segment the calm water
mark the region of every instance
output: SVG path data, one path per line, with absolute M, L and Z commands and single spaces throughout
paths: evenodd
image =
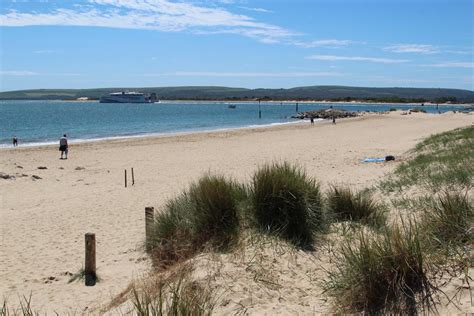
M 235 109 L 227 108 L 230 103 L 206 102 L 164 102 L 152 104 L 103 104 L 96 102 L 20 101 L 0 101 L 0 147 L 10 146 L 12 137 L 16 135 L 19 139 L 20 145 L 32 145 L 56 143 L 60 136 L 66 133 L 72 142 L 117 137 L 127 137 L 154 134 L 163 134 L 237 128 L 251 126 L 292 123 L 300 120 L 290 119 L 295 113 L 295 103 L 261 103 L 262 119 L 258 118 L 258 103 L 231 103 L 236 105 Z M 391 108 L 406 109 L 414 108 L 414 105 L 332 104 L 334 108 L 338 108 L 353 111 L 386 111 Z M 299 111 L 328 108 L 330 104 L 316 104 L 299 104 Z M 440 111 L 462 110 L 463 106 L 441 106 Z M 423 106 L 427 112 L 437 113 L 436 106 Z

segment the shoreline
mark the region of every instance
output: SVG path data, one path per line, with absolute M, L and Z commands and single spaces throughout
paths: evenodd
M 159 138 L 176 137 L 191 135 L 210 134 L 224 132 L 222 133 L 243 130 L 263 129 L 282 126 L 297 125 L 311 122 L 307 119 L 295 119 L 295 121 L 279 123 L 274 123 L 258 125 L 250 125 L 239 127 L 222 128 L 205 130 L 199 130 L 178 132 L 162 133 L 149 133 L 137 135 L 115 136 L 97 138 L 85 139 L 68 140 L 69 144 L 77 144 L 77 145 L 89 143 L 96 143 L 118 141 L 123 141 L 137 139 L 144 139 L 148 138 L 153 139 Z M 57 146 L 58 141 L 49 141 L 47 142 L 39 143 L 35 142 L 31 143 L 25 143 L 17 147 L 14 147 L 10 144 L 0 144 L 0 152 L 6 150 L 18 150 L 24 148 L 35 148 L 53 146 Z M 316 123 L 324 121 L 324 119 L 314 119 Z
M 180 131 L 160 132 L 144 132 L 139 134 L 113 135 L 108 135 L 89 138 L 72 138 L 69 140 L 70 144 L 78 144 L 85 143 L 127 139 L 136 139 L 150 137 L 162 137 L 186 135 L 191 134 L 238 130 L 242 129 L 265 128 L 274 126 L 298 124 L 304 124 L 310 120 L 294 118 L 290 120 L 282 122 L 276 122 L 261 124 L 253 124 L 231 127 L 210 127 L 202 130 L 196 129 L 192 129 Z M 52 140 L 25 142 L 20 138 L 20 145 L 15 149 L 48 146 L 56 145 L 57 139 Z M 341 102 L 339 103 L 356 106 L 360 104 L 368 107 L 382 105 L 390 105 L 382 103 L 365 103 Z M 377 111 L 366 110 L 359 112 L 360 115 L 375 114 L 385 114 L 390 111 Z M 9 139 L 7 142 L 0 144 L 0 152 L 9 149 L 14 149 Z M 221 104 L 255 104 L 255 102 L 246 101 L 242 102 L 227 102 L 215 101 L 212 103 Z M 397 109 L 395 112 L 410 110 L 414 105 L 400 104 L 393 104 L 407 109 Z M 304 104 L 323 104 L 320 102 L 297 102 Z M 183 101 L 174 100 L 168 102 L 169 104 L 185 102 Z M 424 114 L 437 115 L 442 114 L 435 112 L 428 112 Z M 202 101 L 192 101 L 193 104 L 204 102 Z M 281 103 L 277 102 L 269 101 L 270 104 Z M 326 104 L 339 104 L 335 102 L 330 102 Z M 316 122 L 322 121 L 325 119 L 316 119 Z M 468 105 L 462 105 L 467 108 L 471 107 Z M 52 99 L 51 102 L 59 102 Z M 434 106 L 432 103 L 426 106 Z M 452 112 L 450 110 L 441 113 Z M 85 101 L 90 103 L 96 101 Z M 293 102 L 286 101 L 286 104 Z M 349 111 L 354 111 L 354 109 L 350 109 Z M 297 113 L 302 113 L 305 111 L 301 111 Z M 459 106 L 457 105 L 448 105 L 451 106 Z M 207 103 L 212 101 L 204 101 Z M 71 103 L 78 103 L 74 101 Z

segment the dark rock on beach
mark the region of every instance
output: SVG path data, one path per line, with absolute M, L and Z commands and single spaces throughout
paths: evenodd
M 36 180 L 43 179 L 41 177 L 36 175 L 32 175 L 31 177 Z
M 15 176 L 7 174 L 3 172 L 0 172 L 0 178 L 2 179 L 4 179 L 9 180 L 7 179 L 15 180 Z
M 335 118 L 338 119 L 340 118 L 355 117 L 358 115 L 356 112 L 352 112 L 344 110 L 336 109 L 324 109 L 322 110 L 318 110 L 310 111 L 299 113 L 291 118 L 295 118 L 302 119 L 314 117 L 313 118 L 331 119 Z
M 48 169 L 48 168 L 44 166 L 40 166 L 36 168 L 42 170 Z

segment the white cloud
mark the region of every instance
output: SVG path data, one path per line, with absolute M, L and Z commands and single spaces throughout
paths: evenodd
M 39 74 L 34 72 L 28 71 L 27 71 L 9 70 L 4 70 L 6 71 L 0 71 L 0 75 L 5 76 L 34 76 Z
M 34 51 L 34 53 L 39 54 L 50 54 L 56 52 L 52 50 L 36 50 L 38 51 Z
M 409 62 L 411 60 L 401 59 L 397 59 L 379 58 L 371 57 L 349 56 L 345 56 L 323 55 L 313 55 L 306 58 L 309 59 L 315 60 L 330 61 L 363 61 L 388 64 L 403 63 Z
M 89 0 L 93 8 L 89 5 L 80 7 L 55 9 L 46 13 L 9 11 L 0 16 L 0 25 L 5 26 L 61 25 L 66 26 L 90 26 L 101 27 L 156 30 L 169 32 L 186 31 L 201 33 L 211 32 L 216 33 L 232 33 L 253 38 L 266 43 L 286 41 L 297 34 L 284 28 L 274 25 L 257 21 L 248 16 L 233 13 L 225 8 L 200 6 L 192 3 L 180 2 L 172 2 L 168 0 Z
M 294 45 L 306 48 L 323 47 L 342 47 L 350 45 L 356 43 L 355 41 L 348 40 L 326 39 L 324 40 L 317 40 L 306 42 L 298 41 L 294 41 L 292 42 Z
M 385 47 L 384 46 L 384 50 L 396 53 L 410 53 L 431 54 L 438 53 L 440 50 L 436 47 L 432 45 L 418 44 L 394 44 L 396 45 L 392 45 Z
M 423 65 L 427 67 L 448 68 L 474 68 L 474 63 L 472 62 L 444 62 L 442 63 Z
M 151 77 L 169 76 L 186 77 L 247 77 L 304 77 L 339 76 L 343 75 L 341 73 L 333 72 L 202 72 L 180 71 L 175 72 L 164 73 L 148 74 L 143 74 L 140 76 Z
M 239 6 L 239 8 L 250 11 L 265 13 L 273 13 L 273 11 L 262 8 L 247 7 L 243 6 Z
M 81 76 L 81 74 L 75 73 L 40 73 L 31 71 L 17 70 L 0 70 L 0 75 L 3 76 Z

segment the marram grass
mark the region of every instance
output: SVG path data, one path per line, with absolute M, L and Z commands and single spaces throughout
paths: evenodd
M 165 266 L 189 257 L 207 247 L 217 250 L 224 250 L 231 246 L 237 237 L 239 229 L 239 223 L 237 203 L 241 190 L 237 184 L 221 176 L 206 175 L 201 178 L 178 197 L 169 201 L 156 217 L 153 229 L 153 235 L 150 241 L 152 250 L 152 257 L 157 264 Z
M 418 229 L 414 223 L 405 223 L 399 228 L 389 229 L 385 228 L 381 234 L 375 234 L 362 230 L 356 238 L 352 237 L 345 240 L 336 257 L 335 267 L 329 274 L 329 278 L 324 281 L 324 286 L 327 292 L 335 298 L 337 306 L 344 312 L 364 312 L 370 314 L 383 314 L 387 313 L 414 314 L 418 308 L 430 310 L 433 306 L 432 295 L 433 287 L 427 278 L 427 268 Z
M 348 187 L 332 186 L 327 193 L 327 208 L 332 220 L 337 221 L 354 221 L 369 225 L 375 228 L 379 228 L 384 226 L 386 221 L 386 217 L 381 204 L 367 191 L 360 191 L 354 192 Z
M 312 243 L 314 232 L 321 230 L 324 226 L 324 218 L 322 208 L 322 197 L 320 191 L 319 184 L 313 179 L 307 176 L 305 172 L 299 167 L 286 163 L 276 163 L 265 165 L 259 168 L 254 175 L 250 190 L 251 200 L 255 222 L 261 231 L 268 233 L 275 234 L 290 241 L 299 246 L 306 246 Z

